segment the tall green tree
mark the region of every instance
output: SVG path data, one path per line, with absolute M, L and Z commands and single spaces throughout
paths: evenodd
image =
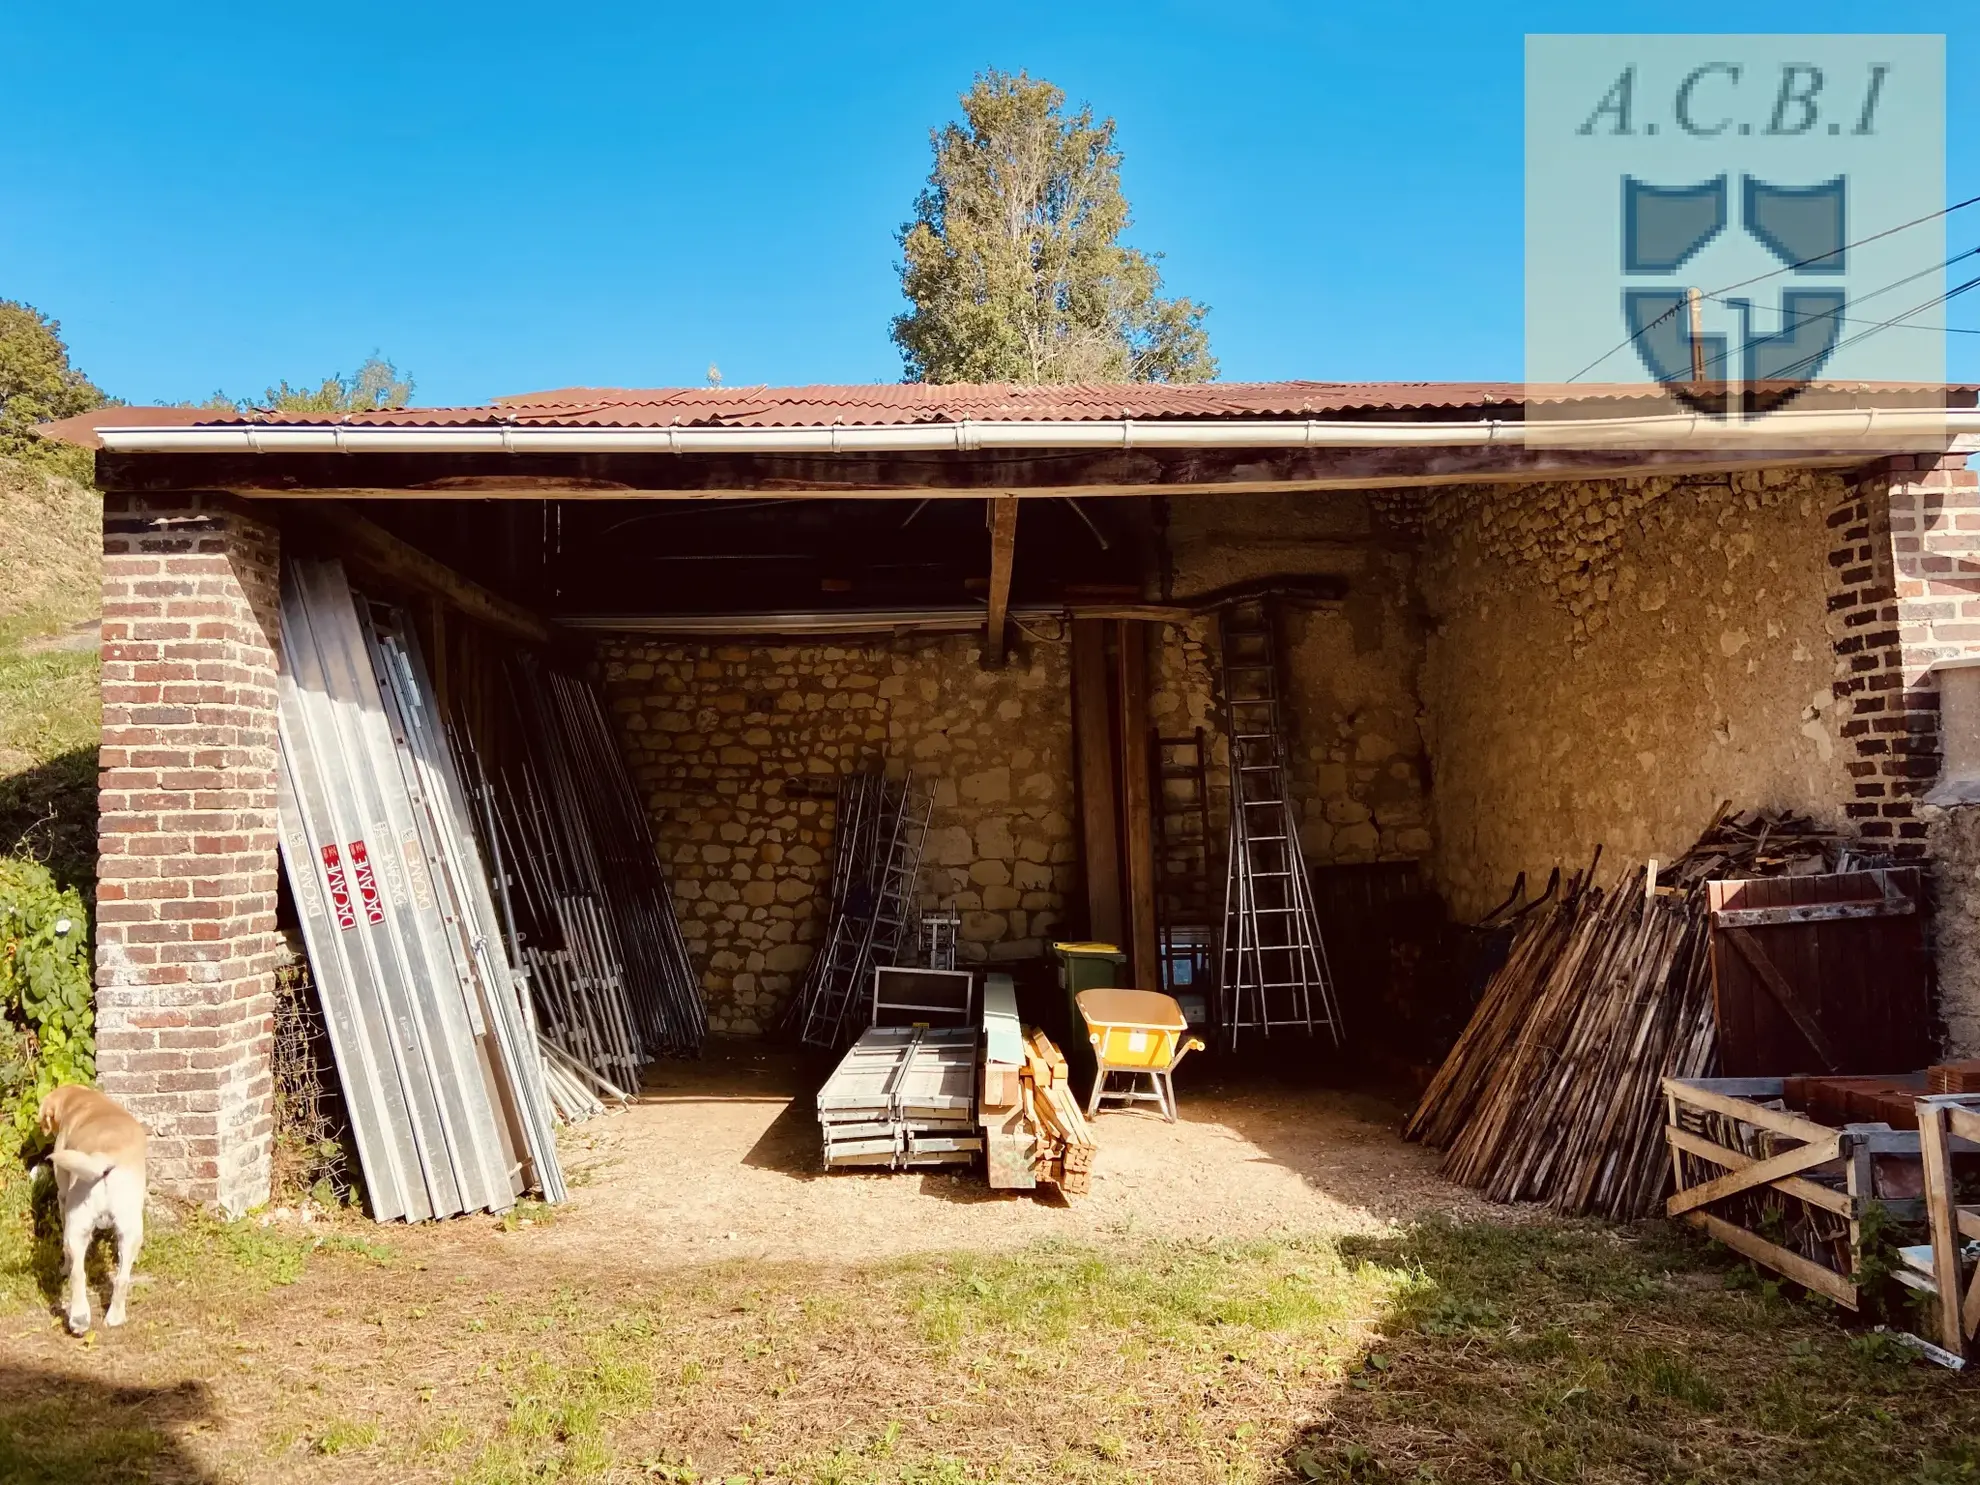
M 334 374 L 315 387 L 291 385 L 285 380 L 265 391 L 261 399 L 241 399 L 237 404 L 243 411 L 260 408 L 291 412 L 332 414 L 359 411 L 373 411 L 407 406 L 413 394 L 414 384 L 409 377 L 402 377 L 394 363 L 375 352 L 348 376 Z
M 900 236 L 902 289 L 912 305 L 891 327 L 910 381 L 948 382 L 1203 381 L 1216 376 L 1201 306 L 1185 298 L 1163 298 L 1156 258 L 1120 242 L 1132 219 L 1118 178 L 1122 161 L 1112 118 L 1095 123 L 1090 106 L 1068 115 L 1064 92 L 1047 81 L 992 70 L 979 74 L 961 101 L 963 118 L 931 133 L 934 167 Z
M 91 473 L 88 452 L 40 440 L 32 431 L 36 424 L 63 418 L 104 406 L 109 399 L 81 372 L 71 365 L 59 323 L 28 304 L 0 299 L 0 454 L 88 481 Z

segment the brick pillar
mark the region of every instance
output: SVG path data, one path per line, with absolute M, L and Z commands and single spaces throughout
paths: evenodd
M 1838 661 L 1837 696 L 1852 708 L 1841 730 L 1852 749 L 1856 799 L 1847 807 L 1856 827 L 1868 840 L 1900 855 L 1924 855 L 1928 828 L 1917 807 L 1940 770 L 1939 692 L 1930 667 L 1939 660 L 1980 655 L 1980 475 L 1967 469 L 1965 456 L 1927 454 L 1886 459 L 1862 472 L 1829 522 L 1836 534 L 1830 557 L 1837 585 L 1830 599 Z
M 268 1198 L 273 1120 L 271 1058 L 277 876 L 276 718 L 278 539 L 275 528 L 226 496 L 105 496 L 102 661 L 103 716 L 96 961 L 99 1075 L 102 1089 L 125 1104 L 150 1130 L 152 1189 L 240 1213 Z

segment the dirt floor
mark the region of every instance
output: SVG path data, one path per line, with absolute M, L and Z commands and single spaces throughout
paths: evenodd
M 698 1063 L 668 1063 L 654 1069 L 641 1104 L 573 1132 L 566 1156 L 578 1189 L 553 1241 L 589 1249 L 601 1229 L 624 1235 L 631 1258 L 662 1263 L 730 1257 L 827 1261 L 892 1257 L 919 1251 L 997 1251 L 1045 1240 L 1092 1242 L 1114 1235 L 1186 1238 L 1246 1238 L 1286 1232 L 1368 1233 L 1429 1215 L 1479 1216 L 1490 1207 L 1435 1175 L 1435 1154 L 1396 1139 L 1399 1110 L 1374 1098 L 1278 1083 L 1205 1084 L 1178 1073 L 1181 1121 L 1171 1126 L 1152 1113 L 1103 1112 L 1096 1124 L 1097 1151 L 1091 1195 L 1067 1202 L 1047 1187 L 1035 1193 L 992 1192 L 976 1170 L 873 1174 L 821 1170 L 813 1098 L 822 1070 L 816 1062 L 751 1041 L 716 1041 Z

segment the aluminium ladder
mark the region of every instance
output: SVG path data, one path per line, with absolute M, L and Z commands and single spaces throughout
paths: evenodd
M 1209 747 L 1203 727 L 1185 736 L 1164 736 L 1151 730 L 1155 836 L 1156 916 L 1163 990 L 1170 994 L 1204 992 L 1210 984 L 1214 919 L 1210 887 L 1213 863 L 1209 779 Z
M 910 775 L 895 787 L 875 772 L 850 775 L 841 790 L 830 935 L 803 997 L 802 1042 L 827 1048 L 842 1045 L 864 1028 L 849 1016 L 854 1004 L 862 1003 L 874 966 L 898 964 L 906 951 L 916 909 L 920 865 L 933 797 L 916 798 Z
M 1275 610 L 1267 597 L 1234 600 L 1220 611 L 1222 680 L 1229 732 L 1229 849 L 1220 962 L 1219 1026 L 1226 1048 L 1235 1048 L 1242 1034 L 1325 1033 L 1339 1045 L 1341 1026 L 1289 789 L 1280 697 Z

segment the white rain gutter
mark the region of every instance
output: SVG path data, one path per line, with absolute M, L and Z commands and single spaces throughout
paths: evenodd
M 123 453 L 247 453 L 814 454 L 999 450 L 1101 450 L 1458 447 L 1523 444 L 1559 448 L 1688 446 L 1775 449 L 1807 444 L 1826 449 L 1903 447 L 1980 433 L 1980 409 L 1782 410 L 1749 423 L 1731 423 L 1688 412 L 1591 419 L 1440 421 L 1199 420 L 983 421 L 816 427 L 609 427 L 264 425 L 98 428 L 104 448 Z

